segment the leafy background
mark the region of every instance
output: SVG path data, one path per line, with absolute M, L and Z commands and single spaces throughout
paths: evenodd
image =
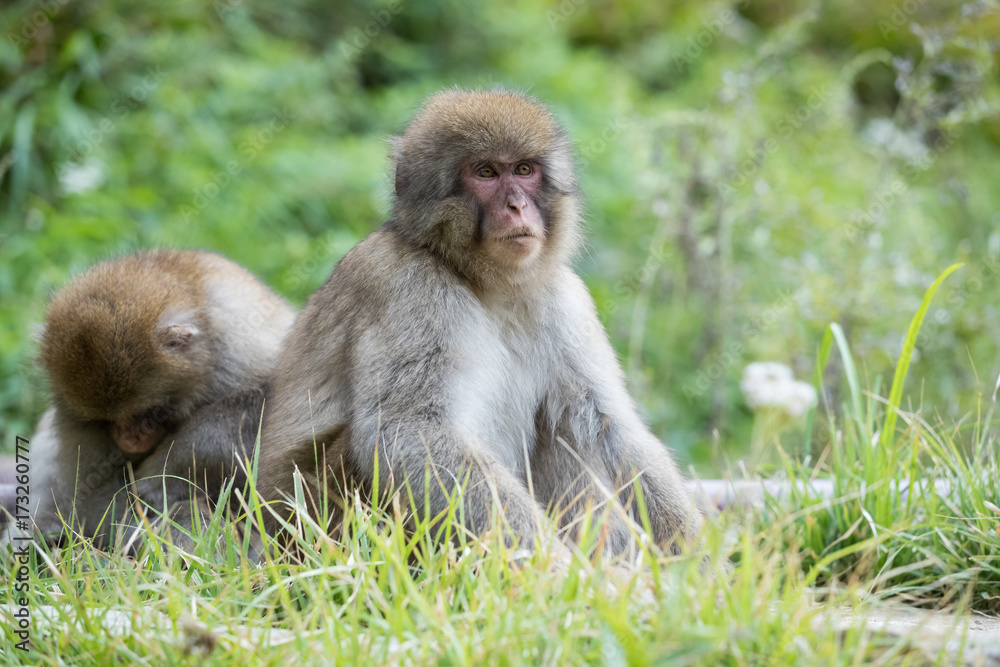
M 997 2 L 842 0 L 831 3 L 567 0 L 552 2 L 465 3 L 457 1 L 188 0 L 170 3 L 80 0 L 5 3 L 0 19 L 0 445 L 10 449 L 16 434 L 28 435 L 48 400 L 33 361 L 32 331 L 52 290 L 96 261 L 138 248 L 166 246 L 212 248 L 244 264 L 299 306 L 349 248 L 379 225 L 388 210 L 387 143 L 426 96 L 447 85 L 524 87 L 550 105 L 576 139 L 587 207 L 588 245 L 576 264 L 590 286 L 637 397 L 656 433 L 702 472 L 719 470 L 746 454 L 754 417 L 739 392 L 741 370 L 752 360 L 779 360 L 812 381 L 818 342 L 830 321 L 843 325 L 868 386 L 877 391 L 898 357 L 909 319 L 934 276 L 956 260 L 967 263 L 936 298 L 918 344 L 903 406 L 923 406 L 925 418 L 960 424 L 992 390 L 997 373 L 1000 254 L 1000 12 Z M 840 403 L 839 370 L 832 365 L 822 383 L 834 407 Z

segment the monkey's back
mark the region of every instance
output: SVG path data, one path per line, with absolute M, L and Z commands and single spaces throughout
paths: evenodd
M 303 460 L 313 456 L 312 443 L 325 441 L 335 448 L 347 447 L 345 427 L 351 420 L 356 394 L 372 383 L 360 361 L 366 351 L 358 349 L 378 333 L 407 331 L 406 323 L 420 319 L 417 315 L 435 307 L 428 299 L 428 294 L 439 299 L 450 298 L 460 286 L 460 278 L 440 265 L 426 248 L 415 247 L 386 225 L 366 238 L 341 259 L 324 285 L 312 295 L 290 332 L 269 386 L 261 441 L 271 448 L 279 443 L 303 447 Z M 407 342 L 404 335 L 400 340 L 387 342 L 387 349 L 396 349 Z M 325 424 L 324 433 L 314 433 L 313 424 Z M 265 484 L 271 471 L 261 469 L 261 474 Z M 384 269 L 388 266 L 398 269 L 390 273 Z

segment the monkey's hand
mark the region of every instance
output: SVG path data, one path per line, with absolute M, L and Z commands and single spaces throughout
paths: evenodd
M 187 502 L 193 497 L 202 495 L 196 485 L 188 479 L 168 473 L 148 476 L 136 480 L 133 489 L 136 496 L 145 504 L 157 512 L 166 512 L 170 507 L 179 502 Z
M 202 469 L 202 458 L 189 437 L 178 442 L 169 437 L 137 467 L 133 489 L 136 496 L 152 509 L 162 513 L 176 503 L 187 503 L 193 498 L 204 494 L 196 480 L 200 480 Z M 213 473 L 213 480 L 217 473 Z

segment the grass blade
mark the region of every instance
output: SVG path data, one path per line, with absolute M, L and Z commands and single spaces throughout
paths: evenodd
M 853 360 L 847 340 L 842 329 L 838 323 L 831 323 L 830 328 L 836 341 L 838 349 L 844 365 L 844 370 L 849 386 L 854 417 L 860 419 L 862 414 L 861 409 L 860 391 L 856 371 Z
M 889 397 L 889 402 L 880 440 L 880 445 L 887 446 L 891 441 L 898 415 L 897 411 L 901 402 L 902 392 L 912 355 L 921 326 L 932 299 L 938 288 L 951 273 L 963 266 L 963 263 L 955 263 L 942 272 L 926 292 L 920 307 L 912 318 L 898 363 L 897 364 Z

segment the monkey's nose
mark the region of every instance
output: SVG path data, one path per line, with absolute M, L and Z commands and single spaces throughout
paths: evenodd
M 520 214 L 525 206 L 527 205 L 527 201 L 524 195 L 520 193 L 512 194 L 507 196 L 507 207 Z

